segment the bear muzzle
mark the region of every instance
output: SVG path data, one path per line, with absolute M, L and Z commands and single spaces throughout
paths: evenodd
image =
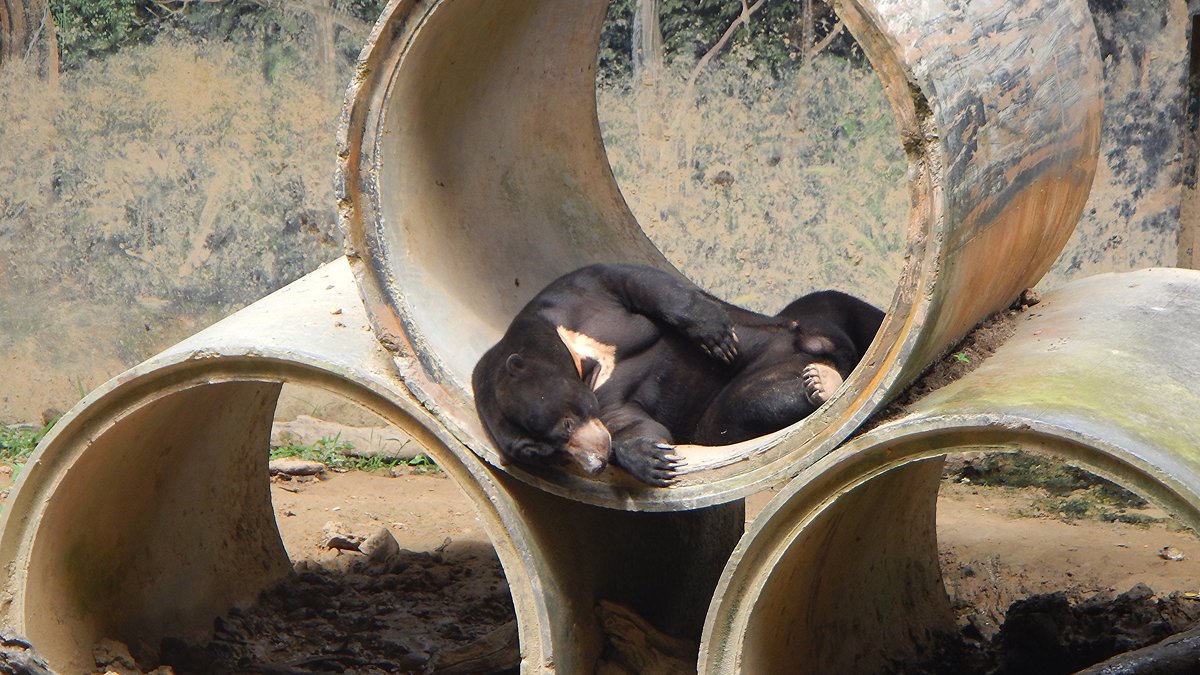
M 590 475 L 596 475 L 602 472 L 608 465 L 611 452 L 611 436 L 608 430 L 599 419 L 594 418 L 584 424 L 579 426 L 566 441 L 564 448 L 565 454 L 584 471 Z

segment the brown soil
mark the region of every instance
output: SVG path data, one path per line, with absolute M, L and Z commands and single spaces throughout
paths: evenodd
M 258 604 L 218 620 L 216 638 L 204 648 L 165 644 L 164 659 L 177 672 L 309 673 L 314 672 L 506 672 L 518 666 L 512 606 L 500 566 L 469 503 L 447 476 L 402 470 L 395 476 L 329 472 L 324 479 L 277 480 L 272 488 L 280 530 L 296 565 L 296 574 L 262 596 Z M 1101 648 L 1089 642 L 1085 665 L 1177 632 L 1200 618 L 1200 540 L 1166 521 L 1143 525 L 1093 520 L 1064 520 L 1043 515 L 1047 493 L 1039 488 L 988 487 L 946 480 L 939 498 L 938 523 L 943 573 L 962 631 L 939 647 L 936 668 L 907 663 L 903 672 L 1015 672 L 1027 658 L 1048 659 L 1043 652 L 1030 657 L 1018 648 L 1046 642 L 1062 650 L 1085 635 L 1105 637 Z M 327 547 L 335 533 L 368 553 Z M 381 530 L 393 536 L 400 550 L 376 551 L 380 537 Z M 136 671 L 111 654 L 102 666 L 124 673 Z M 749 499 L 749 518 L 762 509 L 769 492 Z M 1165 516 L 1149 506 L 1135 512 L 1144 519 Z M 1163 558 L 1163 548 L 1184 553 L 1182 561 Z M 465 670 L 441 670 L 455 663 L 469 663 Z M 1044 634 L 1030 638 L 1031 625 Z M 1000 628 L 1009 613 L 1007 633 Z
M 902 416 L 911 404 L 931 392 L 945 386 L 977 368 L 1015 333 L 1018 319 L 1026 310 L 1040 302 L 1040 295 L 1032 289 L 1026 289 L 1010 307 L 995 313 L 981 322 L 931 366 L 910 386 L 898 397 L 860 428 L 859 434 L 886 422 Z

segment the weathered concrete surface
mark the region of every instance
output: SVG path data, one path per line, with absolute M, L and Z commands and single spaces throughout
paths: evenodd
M 741 502 L 696 512 L 651 514 L 617 512 L 566 500 L 525 484 L 486 464 L 438 425 L 407 393 L 389 354 L 374 337 L 346 260 L 341 258 L 106 383 L 65 416 L 39 446 L 7 501 L 0 524 L 0 623 L 26 635 L 60 673 L 90 669 L 93 643 L 103 636 L 153 648 L 163 636 L 198 638 L 211 631 L 213 618 L 237 603 L 254 600 L 259 590 L 288 571 L 289 563 L 274 521 L 267 472 L 269 435 L 276 397 L 284 381 L 323 389 L 367 408 L 414 437 L 472 500 L 506 572 L 519 624 L 524 672 L 590 672 L 602 645 L 594 607 L 600 598 L 620 601 L 675 633 L 698 637 L 711 590 L 743 527 Z
M 349 250 L 376 332 L 391 348 L 408 389 L 463 443 L 498 466 L 499 460 L 476 419 L 468 386 L 471 367 L 529 297 L 555 277 L 585 263 L 620 260 L 671 267 L 645 237 L 619 196 L 599 138 L 593 99 L 596 39 L 606 3 L 528 0 L 500 5 L 476 0 L 395 3 L 376 29 L 348 97 L 341 134 L 340 194 Z M 1093 177 L 1100 126 L 1101 69 L 1090 15 L 1079 1 L 937 3 L 887 0 L 838 4 L 838 9 L 880 74 L 909 157 L 911 205 L 904 268 L 880 336 L 841 392 L 817 414 L 782 433 L 723 451 L 682 449 L 695 472 L 680 486 L 665 491 L 511 468 L 512 473 L 533 485 L 589 503 L 626 509 L 671 510 L 726 502 L 793 474 L 826 453 L 974 324 L 1038 280 L 1056 257 L 1077 219 Z
M 1200 363 L 1193 331 L 1200 322 L 1200 271 L 1154 269 L 1130 273 L 1100 275 L 1076 281 L 1054 292 L 1029 311 L 1014 335 L 975 371 L 915 402 L 906 416 L 868 431 L 806 470 L 770 503 L 737 548 L 709 612 L 701 658 L 701 672 L 797 672 L 797 663 L 804 672 L 874 672 L 889 660 L 918 650 L 930 632 L 948 626 L 933 529 L 937 481 L 927 459 L 966 448 L 1019 449 L 1053 454 L 1134 490 L 1162 506 L 1183 523 L 1200 531 Z M 899 488 L 896 481 L 914 481 L 927 470 L 929 479 Z M 867 640 L 847 639 L 858 635 L 881 637 Z
M 1187 159 L 1184 144 L 1187 128 L 1190 18 L 1185 0 L 1089 0 L 1089 6 L 1097 32 L 1104 71 L 1104 108 L 1097 178 L 1077 227 L 1061 256 L 1040 286 L 1051 289 L 1078 277 L 1104 272 L 1121 272 L 1151 266 L 1193 266 L 1185 250 L 1177 249 L 1182 227 L 1183 188 L 1195 179 L 1185 176 L 1185 167 L 1196 158 Z

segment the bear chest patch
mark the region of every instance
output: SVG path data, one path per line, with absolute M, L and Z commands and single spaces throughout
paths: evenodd
M 587 335 L 569 329 L 563 326 L 557 326 L 557 332 L 561 340 L 568 349 L 571 355 L 578 373 L 589 385 L 591 389 L 596 390 L 604 384 L 612 374 L 616 358 L 616 347 L 599 341 Z

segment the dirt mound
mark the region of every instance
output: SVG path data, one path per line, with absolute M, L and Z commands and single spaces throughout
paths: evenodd
M 160 673 L 220 675 L 227 673 L 491 673 L 518 667 L 520 661 L 515 617 L 508 587 L 493 550 L 486 546 L 469 546 L 418 553 L 400 549 L 385 529 L 383 535 L 370 538 L 360 546 L 365 553 L 346 553 L 330 562 L 299 561 L 290 577 L 262 593 L 257 603 L 247 609 L 236 608 L 215 621 L 214 637 L 205 645 L 189 645 L 174 639 L 163 640 L 157 660 Z M 104 661 L 99 657 L 100 674 L 116 665 L 120 672 L 128 672 L 128 665 Z
M 1200 602 L 1179 592 L 1158 598 L 1149 587 L 1139 583 L 1127 592 L 1116 596 L 1102 593 L 1079 602 L 1072 602 L 1064 592 L 1037 595 L 1014 602 L 1007 610 L 1003 624 L 995 638 L 988 640 L 968 625 L 961 635 L 943 636 L 931 659 L 917 664 L 898 664 L 893 672 L 915 675 L 947 675 L 968 672 L 992 675 L 1015 675 L 1035 672 L 1045 675 L 1073 673 L 1120 654 L 1159 642 L 1200 622 Z

